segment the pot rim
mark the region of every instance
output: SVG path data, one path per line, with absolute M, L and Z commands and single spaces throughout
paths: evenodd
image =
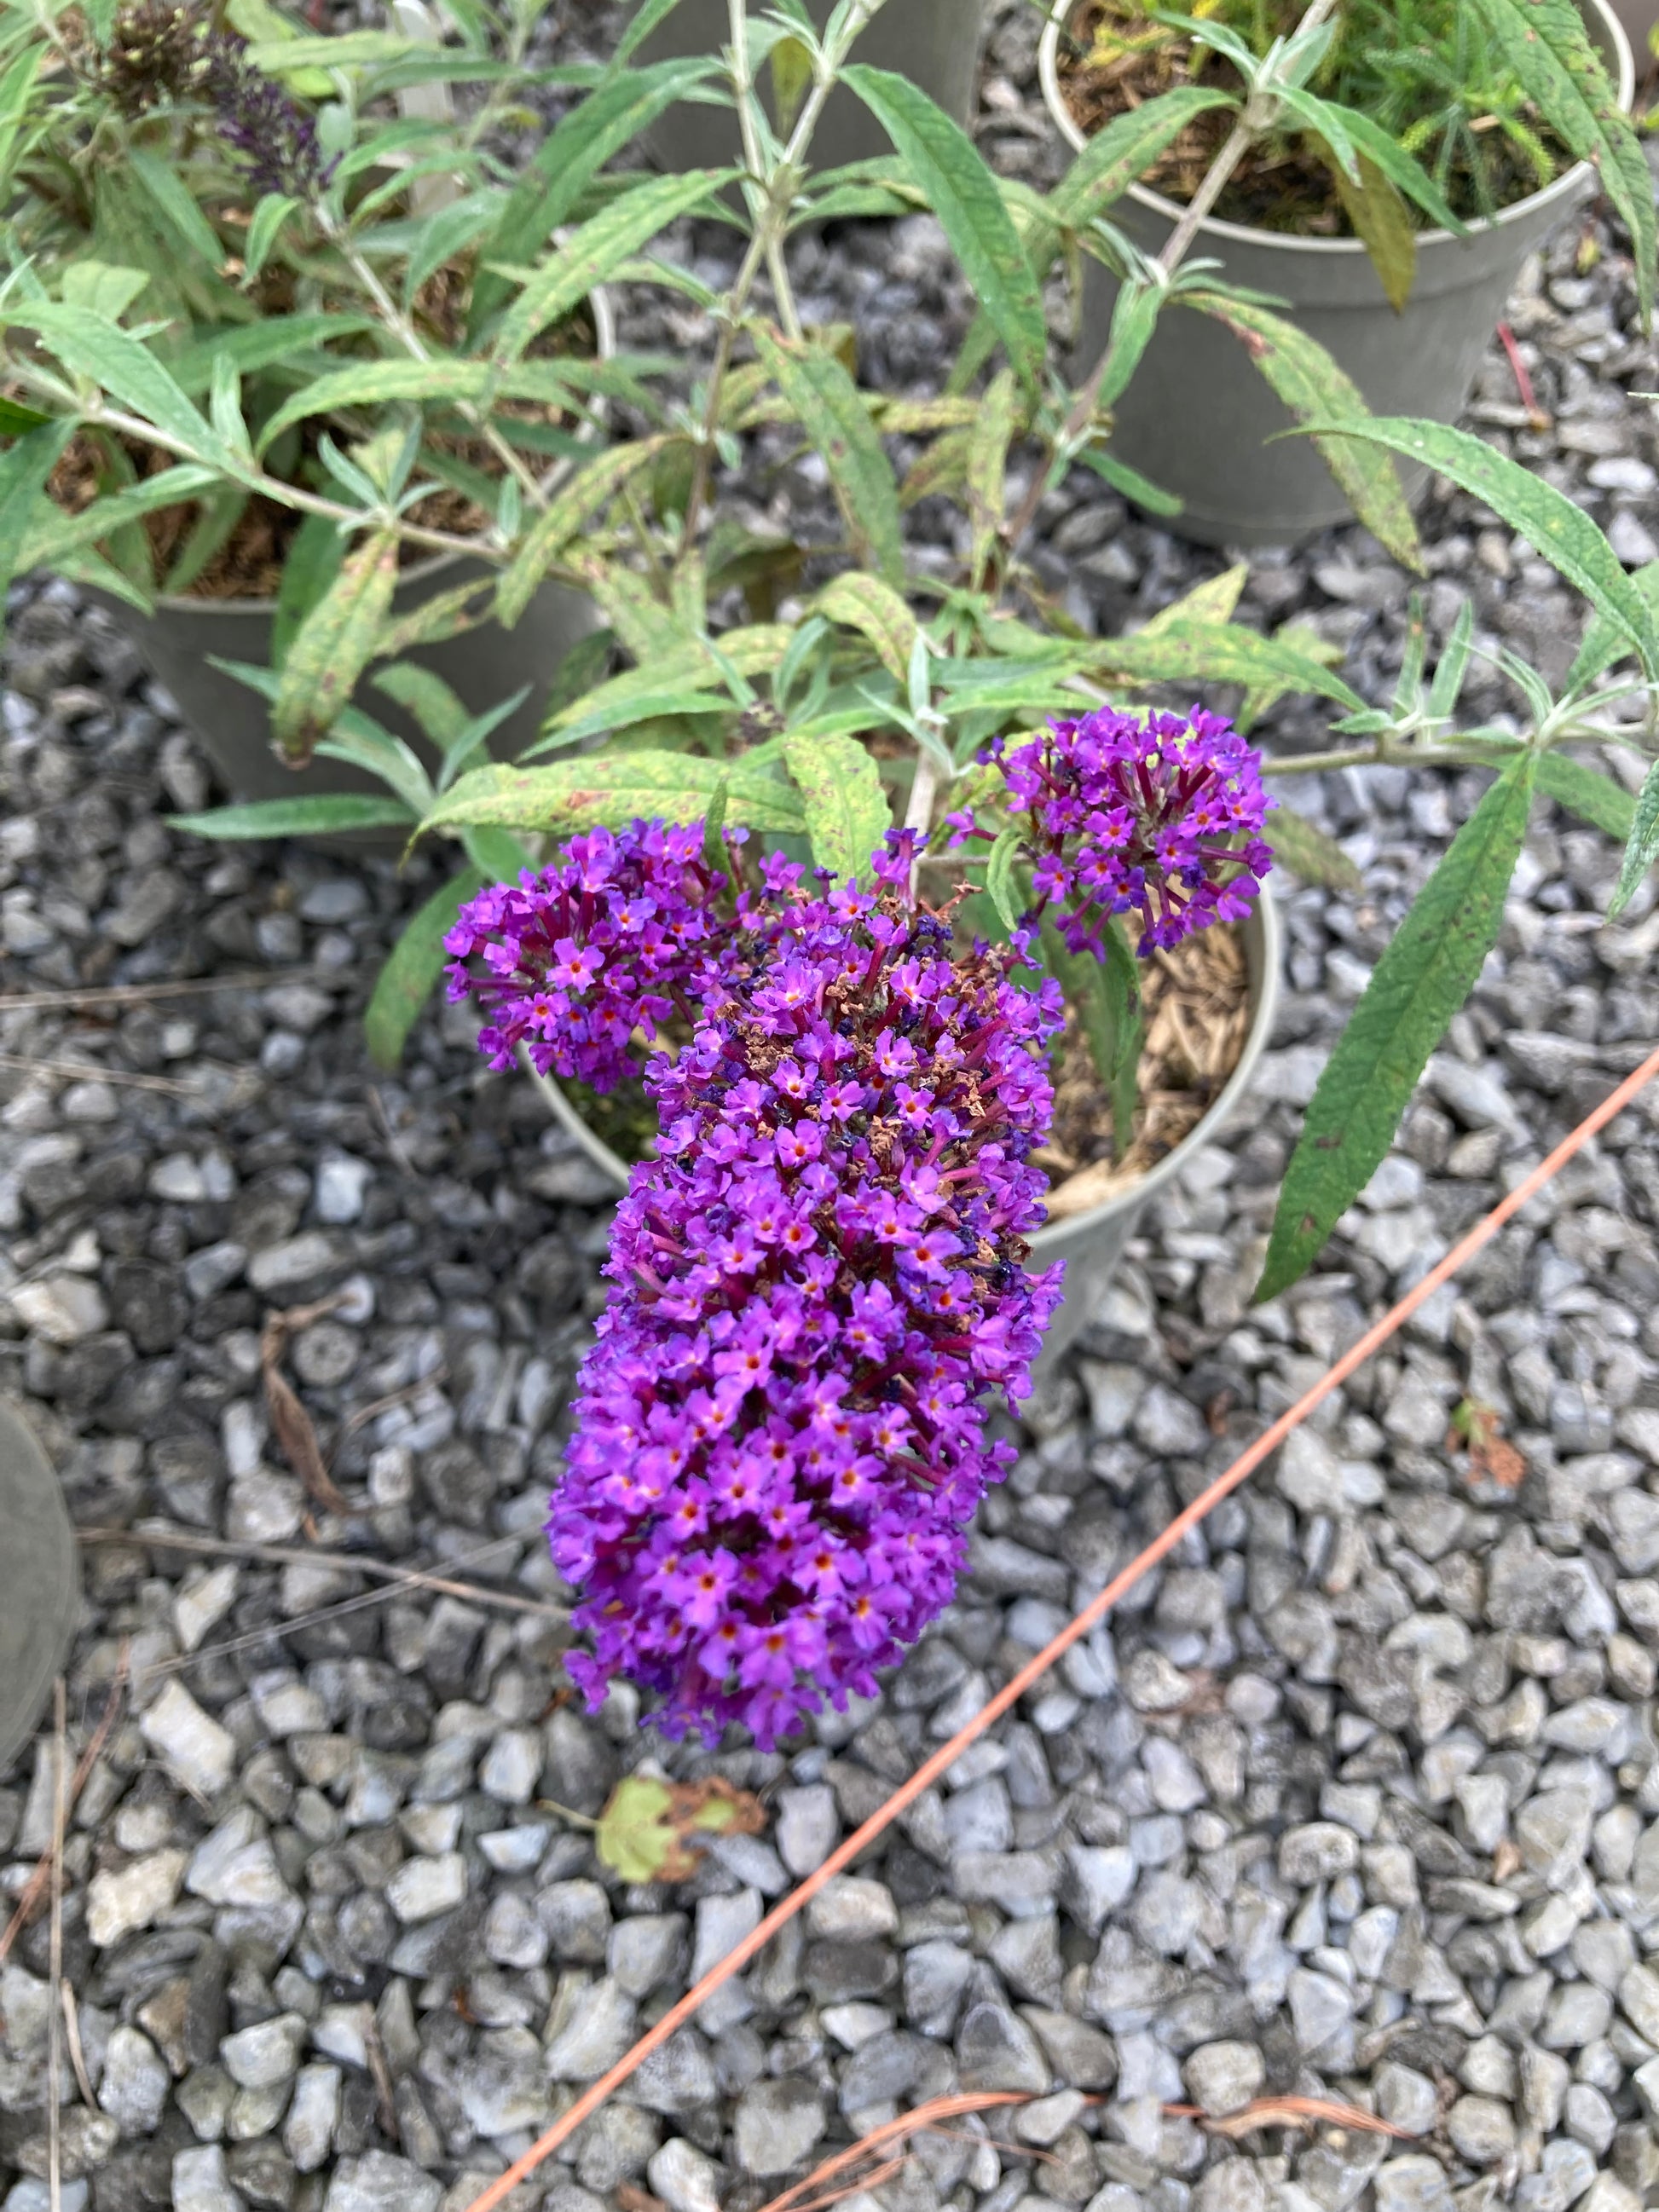
M 1417 246 L 1464 246 L 1511 222 L 1529 219 L 1558 198 L 1565 200 L 1577 194 L 1594 171 L 1590 161 L 1577 161 L 1548 185 L 1468 226 L 1464 236 L 1440 228 L 1415 234 Z M 1057 63 L 1059 34 L 1083 0 L 1054 0 L 1038 47 L 1040 82 L 1050 118 L 1074 153 L 1083 152 L 1091 142 L 1071 112 L 1060 87 Z M 1206 216 L 1199 224 L 1199 236 L 1322 256 L 1351 257 L 1367 252 L 1361 240 L 1348 238 L 1320 238 L 1268 230 Z M 1614 59 L 1619 106 L 1628 115 L 1632 109 L 1636 86 L 1635 58 L 1628 36 L 1607 0 L 1577 0 L 1582 12 L 1592 15 L 1602 27 Z M 1127 187 L 1127 198 L 1176 227 L 1187 211 L 1182 205 L 1135 181 Z
M 267 617 L 276 603 L 272 598 L 230 598 L 210 599 L 182 595 L 158 595 L 153 602 L 153 611 L 209 617 Z M 586 297 L 595 325 L 595 359 L 602 362 L 613 359 L 617 349 L 616 319 L 608 293 L 603 286 L 595 286 Z M 468 559 L 483 557 L 456 551 L 437 554 L 401 573 L 397 581 L 399 590 L 432 580 Z M 604 428 L 608 403 L 600 394 L 594 410 L 595 419 L 584 425 L 577 441 L 585 446 L 597 443 Z M 562 483 L 574 465 L 573 458 L 558 460 L 543 481 L 544 489 L 551 491 Z
M 1259 947 L 1251 977 L 1255 1004 L 1240 1058 L 1219 1095 L 1187 1137 L 1137 1181 L 1096 1206 L 1036 1229 L 1029 1240 L 1033 1267 L 1062 1241 L 1068 1243 L 1128 1208 L 1138 1211 L 1152 1196 L 1177 1177 L 1192 1158 L 1235 1111 L 1251 1080 L 1270 1036 L 1279 1000 L 1283 933 L 1270 887 L 1265 885 L 1243 928 L 1258 933 Z M 631 1172 L 627 1164 L 586 1125 L 556 1079 L 539 1073 L 521 1049 L 520 1064 L 543 1097 L 553 1117 L 587 1156 L 617 1187 L 618 1196 L 628 1189 Z

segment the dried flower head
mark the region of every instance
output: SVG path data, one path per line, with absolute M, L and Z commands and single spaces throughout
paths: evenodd
M 1015 1455 L 984 1431 L 989 1395 L 1020 1397 L 1060 1289 L 1060 1271 L 1028 1275 L 1024 1237 L 1041 1223 L 1045 1176 L 1028 1163 L 1053 1111 L 1042 1050 L 1064 1018 L 1056 987 L 1021 988 L 1017 950 L 954 951 L 949 926 L 909 905 L 910 841 L 896 833 L 878 891 L 803 891 L 800 870 L 777 860 L 702 976 L 703 1012 L 689 1047 L 653 1058 L 645 1079 L 661 1116 L 660 1158 L 637 1168 L 617 1220 L 609 1271 L 617 1286 L 581 1376 L 576 1426 L 549 1524 L 556 1565 L 585 1594 L 574 1620 L 594 1642 L 568 1668 L 595 1705 L 617 1674 L 650 1692 L 670 1735 L 740 1721 L 769 1745 L 823 1705 L 863 1693 L 949 1600 L 963 1559 L 966 1521 Z
M 1134 912 L 1140 916 L 1139 956 L 1171 946 L 1212 922 L 1243 919 L 1273 860 L 1261 832 L 1272 801 L 1261 788 L 1260 756 L 1225 720 L 1196 708 L 1186 718 L 1156 713 L 1142 718 L 1107 707 L 1074 720 L 1054 720 L 1047 732 L 1009 750 L 1000 740 L 989 752 L 1006 783 L 1011 813 L 1024 817 L 1035 890 L 1042 905 L 1053 903 L 1060 932 L 1072 951 L 1103 951 L 1109 917 Z M 965 812 L 950 817 L 957 838 L 987 836 Z
M 100 65 L 100 78 L 124 113 L 134 119 L 161 104 L 203 104 L 213 111 L 220 137 L 242 163 L 255 193 L 279 192 L 298 199 L 314 199 L 325 190 L 335 166 L 323 158 L 313 118 L 296 103 L 279 82 L 252 64 L 246 40 L 233 33 L 212 30 L 199 8 L 164 0 L 139 0 L 118 12 Z
M 176 102 L 191 97 L 196 85 L 195 71 L 204 55 L 204 27 L 198 9 L 166 0 L 140 0 L 117 11 L 100 64 L 99 76 L 124 114 L 133 119 L 161 102 Z
M 255 193 L 280 193 L 301 201 L 315 200 L 326 188 L 336 165 L 323 156 L 313 118 L 296 103 L 280 82 L 252 64 L 245 41 L 234 34 L 219 33 L 204 41 L 204 62 L 200 79 L 202 93 L 214 109 L 220 137 L 242 162 Z

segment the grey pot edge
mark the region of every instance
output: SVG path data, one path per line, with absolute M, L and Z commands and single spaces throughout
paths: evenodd
M 0 1511 L 7 1534 L 0 1547 L 0 1778 L 12 1764 L 34 1732 L 72 1640 L 81 1610 L 80 1553 L 56 1471 L 33 1426 L 15 1402 L 0 1397 Z
M 1272 1033 L 1281 989 L 1282 929 L 1270 890 L 1265 890 L 1242 927 L 1252 999 L 1251 1021 L 1240 1060 L 1218 1099 L 1188 1137 L 1133 1186 L 1075 1218 L 1047 1225 L 1033 1235 L 1028 1267 L 1035 1273 L 1063 1261 L 1068 1268 L 1066 1298 L 1050 1324 L 1036 1370 L 1040 1374 L 1050 1369 L 1087 1325 L 1117 1270 L 1127 1243 L 1152 1199 L 1179 1179 L 1192 1159 L 1233 1119 L 1248 1090 Z M 525 1057 L 520 1062 L 556 1121 L 621 1195 L 628 1188 L 630 1171 L 626 1163 L 587 1127 L 556 1079 L 538 1073 Z

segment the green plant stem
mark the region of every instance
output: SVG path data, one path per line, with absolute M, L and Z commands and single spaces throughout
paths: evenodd
M 414 325 L 396 305 L 368 259 L 352 242 L 345 231 L 325 215 L 321 216 L 325 231 L 368 294 L 386 329 L 415 360 L 426 363 L 433 357 Z M 519 484 L 526 499 L 538 510 L 544 510 L 550 501 L 540 479 L 474 402 L 460 402 L 457 409 L 486 441 L 490 450 Z
M 400 517 L 384 518 L 336 501 L 250 467 L 233 479 L 252 493 L 304 513 L 316 514 L 356 528 L 375 521 L 392 530 L 401 540 L 434 550 L 504 561 L 506 556 L 483 538 L 467 538 L 407 522 Z M 140 417 L 99 402 L 88 402 L 15 359 L 7 362 L 8 371 L 37 397 L 51 399 L 86 423 L 111 429 L 187 461 L 229 475 L 221 457 L 207 455 Z
M 1262 773 L 1285 775 L 1326 773 L 1349 768 L 1399 766 L 1417 769 L 1443 767 L 1497 766 L 1527 747 L 1521 738 L 1511 744 L 1472 740 L 1425 748 L 1382 738 L 1371 747 L 1263 758 Z
M 694 544 L 707 501 L 726 377 L 730 368 L 738 331 L 756 280 L 775 242 L 781 241 L 804 161 L 841 67 L 855 40 L 883 3 L 883 0 L 854 0 L 841 38 L 823 58 L 785 153 L 766 180 L 766 198 L 758 213 L 742 265 L 718 313 L 720 327 L 696 449 L 691 489 L 686 511 L 683 543 L 688 548 Z
M 732 39 L 732 72 L 746 168 L 769 191 L 772 179 L 766 173 L 753 104 L 757 92 L 749 55 L 747 0 L 727 0 Z M 789 276 L 781 230 L 774 232 L 768 245 L 767 264 L 785 334 L 798 340 L 802 334 L 802 327 Z

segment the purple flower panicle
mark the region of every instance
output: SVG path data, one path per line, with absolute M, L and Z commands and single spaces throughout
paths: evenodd
M 1187 718 L 1154 713 L 1142 718 L 1106 707 L 1074 720 L 1054 720 L 1048 731 L 1009 751 L 1000 741 L 989 750 L 1007 784 L 1011 810 L 1028 817 L 1034 887 L 1042 904 L 1053 903 L 1060 932 L 1071 951 L 1103 953 L 1109 917 L 1134 911 L 1141 917 L 1140 957 L 1172 945 L 1212 923 L 1245 917 L 1273 860 L 1261 831 L 1273 801 L 1261 788 L 1259 754 L 1224 720 L 1195 708 Z M 968 813 L 949 817 L 957 837 L 983 836 Z
M 574 1620 L 594 1645 L 568 1665 L 593 1705 L 617 1674 L 642 1686 L 671 1736 L 740 1721 L 769 1746 L 822 1706 L 863 1693 L 951 1597 L 972 1510 L 1015 1455 L 984 1433 L 988 1397 L 1029 1392 L 1030 1364 L 1060 1293 L 1060 1270 L 1029 1276 L 1024 1237 L 1041 1223 L 1046 1178 L 1028 1158 L 1048 1130 L 1053 1101 L 1041 1048 L 1064 1021 L 1057 987 L 1020 988 L 1018 950 L 953 951 L 948 924 L 909 905 L 910 840 L 896 832 L 876 890 L 804 886 L 799 868 L 774 859 L 702 973 L 702 1016 L 678 1059 L 659 1052 L 644 1076 L 661 1119 L 660 1158 L 637 1167 L 617 1219 L 608 1271 L 617 1285 L 581 1375 L 576 1425 L 549 1527 L 556 1567 L 584 1595 Z M 471 951 L 481 901 L 459 935 Z
M 714 906 L 727 879 L 704 861 L 702 828 L 638 822 L 617 833 L 601 828 L 569 841 L 559 860 L 540 874 L 489 888 L 463 907 L 445 945 L 453 958 L 448 992 L 452 1000 L 471 996 L 493 1017 L 478 1040 L 494 1067 L 509 1068 L 520 1047 L 526 1047 L 537 1069 L 608 1091 L 636 1070 L 628 1044 L 636 1028 L 651 1036 L 677 1008 L 688 1016 L 729 924 Z

